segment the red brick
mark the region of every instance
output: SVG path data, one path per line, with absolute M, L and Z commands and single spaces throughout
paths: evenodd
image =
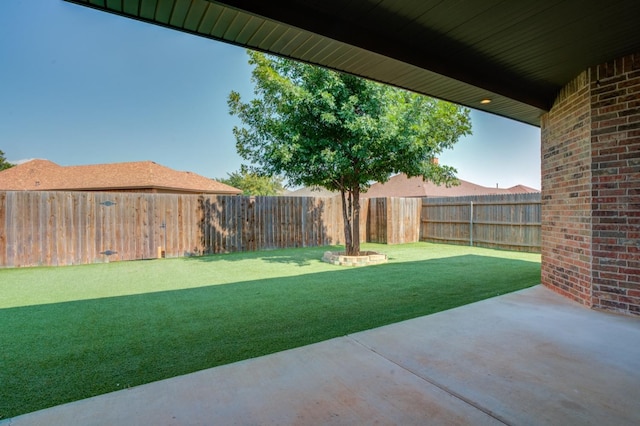
M 543 117 L 541 130 L 543 159 L 542 170 L 543 203 L 542 250 L 543 258 L 542 277 L 543 283 L 564 295 L 585 304 L 631 313 L 640 303 L 637 294 L 628 292 L 640 291 L 640 266 L 634 263 L 640 254 L 638 242 L 640 218 L 640 136 L 640 55 L 633 55 L 592 68 L 587 74 L 580 74 L 562 90 L 550 112 Z

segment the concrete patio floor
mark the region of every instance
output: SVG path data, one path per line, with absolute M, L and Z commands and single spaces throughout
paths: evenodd
M 531 425 L 640 425 L 640 319 L 586 309 L 555 294 L 541 285 L 532 288 L 439 313 L 303 347 L 190 374 L 67 404 L 1 421 L 0 425 L 295 425 L 318 424 L 480 425 L 488 424 Z

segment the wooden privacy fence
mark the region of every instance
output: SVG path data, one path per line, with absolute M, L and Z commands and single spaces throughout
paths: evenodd
M 139 193 L 0 191 L 0 267 L 79 264 L 154 258 L 158 256 L 158 248 L 168 257 L 193 256 L 206 254 L 279 248 L 344 244 L 342 211 L 340 197 L 259 197 Z M 540 251 L 540 193 L 478 197 L 434 198 L 362 198 L 360 241 L 392 244 L 425 241 L 465 244 L 530 251 Z
M 154 258 L 158 256 L 158 248 L 168 257 L 193 256 L 205 254 L 278 248 L 344 244 L 342 211 L 340 197 L 259 197 L 139 193 L 0 191 L 0 267 L 80 264 Z M 419 200 L 410 200 L 406 203 L 395 199 L 362 199 L 361 241 L 388 243 L 419 241 Z
M 369 242 L 392 244 L 415 242 L 420 240 L 420 220 L 422 201 L 418 198 L 372 198 L 362 200 L 363 210 L 363 217 L 366 218 L 366 229 L 363 235 L 361 225 L 361 240 Z
M 529 194 L 517 194 L 440 198 L 423 198 L 422 210 L 421 240 L 426 241 L 473 245 L 523 251 L 540 252 L 541 244 L 541 193 L 531 193 Z

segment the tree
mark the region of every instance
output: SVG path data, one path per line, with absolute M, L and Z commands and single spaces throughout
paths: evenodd
M 10 168 L 14 166 L 14 164 L 10 163 L 6 160 L 4 156 L 4 153 L 1 149 L 0 151 L 0 171 Z
M 238 153 L 253 164 L 253 170 L 269 175 L 283 175 L 291 185 L 318 186 L 340 192 L 342 199 L 346 253 L 354 256 L 360 252 L 359 230 L 360 194 L 368 189 L 372 182 L 386 182 L 391 175 L 401 172 L 440 184 L 456 185 L 455 169 L 434 161 L 443 150 L 452 147 L 460 137 L 471 132 L 469 110 L 455 105 L 338 72 L 285 59 L 249 52 L 255 98 L 245 103 L 237 92 L 231 92 L 228 98 L 230 113 L 240 118 L 244 126 L 233 128 Z
M 236 172 L 228 173 L 228 178 L 214 179 L 218 181 L 242 190 L 244 195 L 256 195 L 269 196 L 278 195 L 284 190 L 283 179 L 279 177 L 261 175 L 255 172 L 250 171 L 247 166 L 242 165 L 240 170 Z

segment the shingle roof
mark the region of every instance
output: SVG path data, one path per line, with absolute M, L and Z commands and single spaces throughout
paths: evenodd
M 510 188 L 492 188 L 482 186 L 460 179 L 460 185 L 447 188 L 444 184 L 440 186 L 428 181 L 423 181 L 422 177 L 415 177 L 409 178 L 404 174 L 399 174 L 392 177 L 385 184 L 377 183 L 373 184 L 363 197 L 373 198 L 378 197 L 446 197 L 501 194 L 510 193 L 517 193 L 540 192 L 536 190 L 522 185 L 517 185 Z
M 135 190 L 146 190 L 151 189 L 165 191 L 220 194 L 240 194 L 241 191 L 230 186 L 191 172 L 177 171 L 150 161 L 73 166 L 62 166 L 47 160 L 38 160 L 29 161 L 0 172 L 0 190 L 67 190 L 90 191 Z
M 540 192 L 542 191 L 523 185 L 520 185 L 520 184 L 506 189 L 512 193 L 535 193 Z
M 306 187 L 300 188 L 294 191 L 291 191 L 286 194 L 288 196 L 313 197 L 331 197 L 335 196 L 339 194 L 338 192 L 333 192 L 321 187 L 313 186 L 315 187 Z
M 541 192 L 538 190 L 522 185 L 518 185 L 508 188 L 496 188 L 486 187 L 463 180 L 459 179 L 460 185 L 447 188 L 444 184 L 440 186 L 428 181 L 424 182 L 421 177 L 408 178 L 405 174 L 399 174 L 391 177 L 385 184 L 378 183 L 374 183 L 366 193 L 360 195 L 365 198 L 408 197 L 449 197 L 483 195 L 530 193 Z M 329 197 L 338 195 L 338 192 L 332 192 L 323 188 L 313 187 L 304 187 L 286 194 L 290 196 Z

